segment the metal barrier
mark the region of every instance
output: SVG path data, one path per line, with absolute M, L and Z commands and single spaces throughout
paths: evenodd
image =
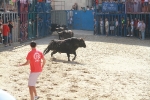
M 68 24 L 67 21 L 68 20 L 67 15 L 67 11 L 65 10 L 54 10 L 56 11 L 51 11 L 51 22 L 56 24 L 63 25 L 67 25 Z

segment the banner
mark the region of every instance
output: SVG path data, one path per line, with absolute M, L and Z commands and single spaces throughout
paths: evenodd
M 117 12 L 118 11 L 118 7 L 117 3 L 112 2 L 114 3 L 106 2 L 104 3 L 102 3 L 102 12 Z

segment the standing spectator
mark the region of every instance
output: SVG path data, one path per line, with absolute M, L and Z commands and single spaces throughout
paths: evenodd
M 9 24 L 3 24 L 3 36 L 4 42 L 3 42 L 6 48 L 8 46 L 7 43 L 8 43 L 8 39 L 9 31 L 10 31 L 8 25 Z
M 12 21 L 9 21 L 8 25 L 9 27 L 10 32 L 8 38 L 9 45 L 11 46 L 12 40 L 12 31 L 13 25 Z
M 144 0 L 141 0 L 142 10 L 142 12 L 145 12 L 144 5 Z
M 134 22 L 134 30 L 133 31 L 135 36 L 137 33 L 137 27 L 138 21 L 135 17 Z
M 118 19 L 116 17 L 115 24 L 115 33 L 116 37 L 118 34 L 118 30 L 119 28 L 118 27 L 119 23 L 118 25 Z
M 142 40 L 146 39 L 145 38 L 145 30 L 146 26 L 143 20 L 142 19 L 140 27 L 141 35 Z
M 129 18 L 127 20 L 127 33 L 128 35 L 126 36 L 130 36 L 131 30 L 130 28 L 131 26 Z
M 31 100 L 37 100 L 39 97 L 38 98 L 35 86 L 37 79 L 41 73 L 43 68 L 44 68 L 45 63 L 46 61 L 42 52 L 41 52 L 36 49 L 36 44 L 35 42 L 31 42 L 30 45 L 31 49 L 32 49 L 28 54 L 26 58 L 26 62 L 25 63 L 20 65 L 20 66 L 24 66 L 30 64 L 30 68 L 31 72 L 30 71 L 29 81 L 28 83 L 29 89 Z M 43 60 L 42 64 L 41 65 L 41 60 Z
M 138 1 L 136 0 L 134 0 L 134 12 L 138 12 Z
M 78 10 L 78 4 L 76 2 L 74 5 L 74 10 Z
M 138 19 L 138 23 L 137 27 L 139 39 L 141 39 L 141 34 L 140 27 L 141 23 L 140 19 Z
M 131 24 L 130 22 L 131 26 L 131 36 L 133 36 L 134 26 L 134 22 L 132 18 L 131 20 Z
M 103 35 L 104 33 L 104 23 L 101 17 L 100 20 L 100 34 Z
M 105 26 L 106 36 L 108 36 L 109 30 L 109 23 L 107 17 L 105 20 Z
M 145 12 L 148 12 L 148 0 L 144 0 L 144 8 Z
M 73 20 L 71 15 L 68 20 L 69 28 L 70 29 L 72 29 L 72 26 Z
M 124 35 L 125 31 L 124 33 L 125 29 L 125 21 L 123 17 L 122 16 L 121 24 L 122 30 L 122 35 Z
M 89 6 L 87 6 L 86 10 L 90 10 Z
M 141 0 L 138 0 L 138 12 L 142 12 L 142 5 Z
M 3 22 L 1 18 L 0 21 L 0 44 L 4 43 L 2 42 L 3 36 L 2 37 L 3 27 Z
M 149 0 L 148 5 L 148 12 L 150 12 L 150 0 Z
M 111 35 L 114 35 L 114 30 L 115 22 L 112 18 L 112 21 L 110 23 L 110 29 Z
M 98 24 L 96 19 L 94 19 L 94 35 L 98 34 L 97 33 L 97 28 Z

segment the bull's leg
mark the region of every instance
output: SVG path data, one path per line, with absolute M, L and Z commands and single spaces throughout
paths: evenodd
M 51 53 L 51 57 L 52 57 L 54 56 L 52 55 L 57 53 L 57 51 L 54 51 Z
M 71 60 L 74 61 L 75 60 L 77 55 L 76 56 L 76 52 L 72 53 L 75 55 L 73 59 Z
M 68 61 L 70 61 L 70 55 L 71 54 L 67 53 Z

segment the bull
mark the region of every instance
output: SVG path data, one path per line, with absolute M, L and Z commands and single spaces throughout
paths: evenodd
M 75 37 L 71 37 L 73 38 L 70 38 L 62 40 L 52 40 L 44 51 L 43 54 L 46 55 L 51 49 L 52 51 L 51 56 L 52 58 L 54 53 L 55 54 L 58 52 L 62 53 L 66 53 L 68 58 L 68 61 L 70 61 L 70 54 L 74 54 L 74 59 L 73 57 L 72 61 L 76 59 L 77 53 L 76 55 L 76 50 L 80 47 L 84 47 L 85 49 L 86 45 L 83 39 L 81 37 L 80 39 Z
M 58 32 L 59 38 L 60 40 L 70 38 L 74 36 L 74 34 L 72 30 L 65 30 Z

